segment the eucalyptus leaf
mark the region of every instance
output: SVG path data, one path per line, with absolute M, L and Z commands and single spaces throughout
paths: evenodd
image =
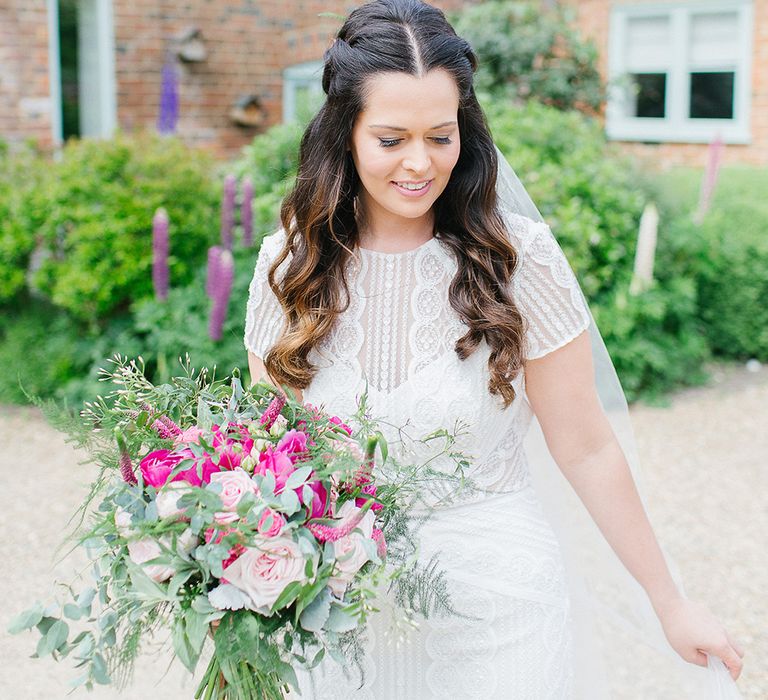
M 109 685 L 111 681 L 107 671 L 107 665 L 102 655 L 98 653 L 93 655 L 91 669 L 94 681 L 99 684 L 104 685 Z
M 63 606 L 62 611 L 66 617 L 72 620 L 79 620 L 83 615 L 83 610 L 77 605 L 72 603 L 68 603 Z
M 66 643 L 69 632 L 69 625 L 63 620 L 57 620 L 51 626 L 43 637 L 41 637 L 37 646 L 37 654 L 41 657 L 46 656 L 50 654 L 61 646 Z
M 280 501 L 282 509 L 286 514 L 291 515 L 297 512 L 301 508 L 298 497 L 293 490 L 284 490 L 280 497 Z
M 327 588 L 315 597 L 315 598 L 304 610 L 301 614 L 299 622 L 302 628 L 310 632 L 320 633 L 330 614 L 331 602 L 331 595 Z
M 305 466 L 297 469 L 287 478 L 285 485 L 285 489 L 295 489 L 302 485 L 307 479 L 312 471 L 312 466 Z
M 34 627 L 43 619 L 43 608 L 41 604 L 34 605 L 34 607 L 22 612 L 14 618 L 8 626 L 7 631 L 11 634 L 16 634 Z
M 323 629 L 325 629 L 341 633 L 354 630 L 358 625 L 358 620 L 354 617 L 345 612 L 342 608 L 337 605 L 332 605 L 330 613 Z

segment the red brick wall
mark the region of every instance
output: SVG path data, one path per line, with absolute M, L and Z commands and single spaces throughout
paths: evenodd
M 4 0 L 0 6 L 0 138 L 12 143 L 29 138 L 37 139 L 43 144 L 51 144 L 50 95 L 48 73 L 48 29 L 45 1 L 33 2 L 26 0 Z
M 253 94 L 260 96 L 268 126 L 282 121 L 282 71 L 287 66 L 321 58 L 342 20 L 317 16 L 323 11 L 345 15 L 360 3 L 317 1 L 282 2 L 274 0 L 219 0 L 215 2 L 166 0 L 160 11 L 155 0 L 115 0 L 116 66 L 118 90 L 118 121 L 123 128 L 153 127 L 157 120 L 160 90 L 160 73 L 169 39 L 188 26 L 198 26 L 202 31 L 209 56 L 203 63 L 180 65 L 180 111 L 179 131 L 187 140 L 211 149 L 220 155 L 233 155 L 262 129 L 237 127 L 227 118 L 230 108 L 240 95 Z M 433 3 L 445 9 L 462 5 L 459 0 Z
M 727 145 L 724 150 L 723 161 L 727 163 L 742 163 L 758 165 L 768 165 L 768 2 L 764 0 L 753 0 L 754 33 L 752 38 L 753 46 L 751 123 L 752 143 L 745 145 Z M 577 8 L 577 23 L 583 34 L 594 39 L 600 53 L 600 68 L 603 75 L 607 76 L 609 19 L 612 6 L 651 2 L 659 4 L 659 0 L 633 0 L 629 2 L 617 2 L 610 0 L 564 0 Z M 646 144 L 631 142 L 622 142 L 622 147 L 641 158 L 646 158 L 664 166 L 680 164 L 702 166 L 707 162 L 707 144 L 673 143 Z

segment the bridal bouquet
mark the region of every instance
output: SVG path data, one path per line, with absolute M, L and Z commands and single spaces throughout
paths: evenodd
M 357 657 L 368 616 L 376 612 L 376 591 L 383 583 L 391 586 L 405 617 L 452 611 L 444 579 L 433 558 L 425 567 L 416 563 L 414 519 L 407 514 L 429 486 L 430 465 L 400 465 L 391 458 L 381 432 L 366 415 L 364 398 L 357 415 L 342 419 L 288 397 L 265 382 L 244 390 L 236 372 L 229 381 L 211 379 L 206 369 L 196 374 L 186 359 L 184 374 L 161 386 L 150 384 L 138 362 L 115 356 L 115 370 L 102 372 L 117 388 L 93 402 L 66 428 L 72 441 L 88 449 L 101 470 L 82 509 L 78 543 L 86 547 L 92 562 L 93 585 L 79 591 L 66 585 L 66 600 L 46 607 L 40 604 L 16 617 L 9 632 L 38 628 L 37 656 L 74 657 L 83 673 L 72 685 L 129 683 L 133 663 L 144 644 L 166 628 L 176 657 L 193 672 L 210 636 L 214 651 L 194 698 L 281 699 L 288 686 L 298 687 L 294 667 L 313 668 L 328 654 L 344 665 Z M 457 489 L 463 482 L 460 455 L 455 455 Z M 430 437 L 445 437 L 448 451 L 452 436 L 444 431 Z

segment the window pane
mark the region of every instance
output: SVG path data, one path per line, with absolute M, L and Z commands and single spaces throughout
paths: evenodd
M 631 76 L 633 82 L 629 116 L 643 118 L 665 118 L 666 73 L 636 73 Z
M 734 87 L 734 72 L 696 72 L 691 74 L 690 118 L 721 119 L 733 119 Z
M 722 68 L 737 61 L 739 56 L 740 44 L 738 14 L 734 12 L 692 14 L 690 30 L 690 61 L 696 68 L 717 67 Z
M 672 35 L 669 15 L 662 16 L 629 18 L 627 23 L 626 44 L 624 48 L 626 69 L 631 72 L 643 72 L 669 68 L 672 60 Z

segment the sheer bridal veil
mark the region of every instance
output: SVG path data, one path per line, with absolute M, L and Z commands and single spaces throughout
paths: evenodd
M 545 512 L 560 541 L 567 568 L 575 635 L 573 648 L 576 671 L 576 696 L 580 698 L 658 698 L 708 700 L 735 700 L 742 697 L 721 660 L 710 656 L 707 669 L 684 661 L 670 646 L 645 592 L 626 569 L 610 547 L 550 455 L 535 415 L 525 445 L 535 487 L 543 504 Z M 643 503 L 647 503 L 625 396 L 597 326 L 590 313 L 590 332 L 597 390 L 602 404 L 626 456 Z M 539 221 L 544 220 L 502 152 L 495 146 L 498 161 L 497 192 L 499 208 Z M 675 562 L 664 552 L 667 562 L 680 590 L 684 590 Z

